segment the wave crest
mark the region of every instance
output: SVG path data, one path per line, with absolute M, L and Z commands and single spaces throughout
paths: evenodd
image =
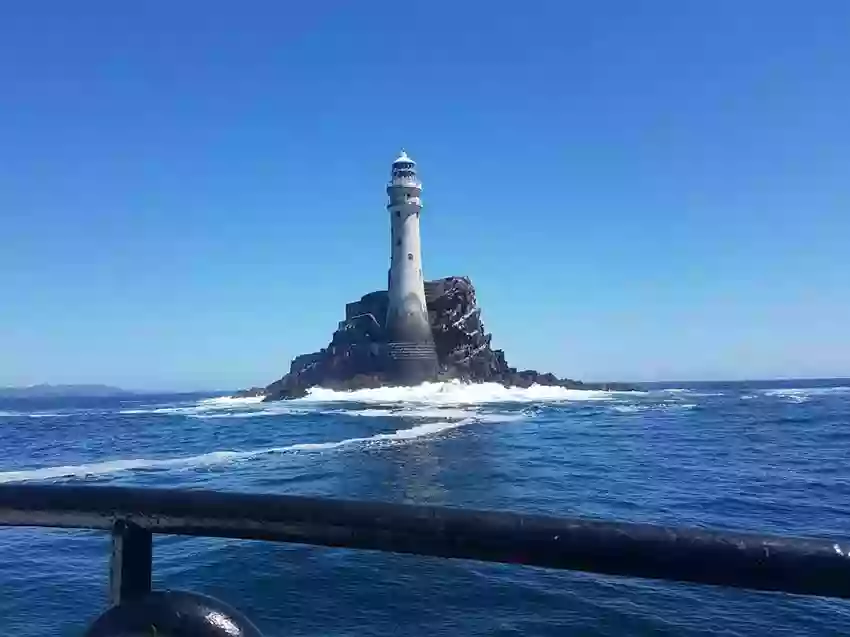
M 119 459 L 100 462 L 13 471 L 0 472 L 0 484 L 4 483 L 98 476 L 133 470 L 153 470 L 188 469 L 244 461 L 264 456 L 297 452 L 319 452 L 351 446 L 372 446 L 378 444 L 402 443 L 437 434 L 478 422 L 506 422 L 524 419 L 526 414 L 469 414 L 465 412 L 456 412 L 443 415 L 441 421 L 422 423 L 409 428 L 374 435 L 320 443 L 298 443 L 282 447 L 272 447 L 243 451 L 221 450 L 188 457 L 159 459 Z
M 764 396 L 783 399 L 789 402 L 802 403 L 809 401 L 811 398 L 829 396 L 837 394 L 842 394 L 850 392 L 850 386 L 835 386 L 831 387 L 790 388 L 779 388 L 762 390 L 761 394 Z
M 610 400 L 617 392 L 608 391 L 569 389 L 551 386 L 533 385 L 527 388 L 507 387 L 497 383 L 464 383 L 457 381 L 450 382 L 426 383 L 417 386 L 393 387 L 383 387 L 350 391 L 339 391 L 317 387 L 310 389 L 306 397 L 293 401 L 298 403 L 309 402 L 406 403 L 420 403 L 462 405 L 496 403 L 517 403 Z

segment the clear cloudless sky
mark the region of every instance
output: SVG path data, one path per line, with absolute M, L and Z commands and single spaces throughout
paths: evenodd
M 486 326 L 513 364 L 585 379 L 724 379 L 850 375 L 850 3 L 845 0 L 528 1 L 193 1 L 35 0 L 5 4 L 0 29 L 0 384 L 105 382 L 135 388 L 232 388 L 269 382 L 286 372 L 291 357 L 326 345 L 348 302 L 385 285 L 390 240 L 384 190 L 390 163 L 403 145 L 417 161 L 424 184 L 423 255 L 426 278 L 465 274 L 476 284 Z

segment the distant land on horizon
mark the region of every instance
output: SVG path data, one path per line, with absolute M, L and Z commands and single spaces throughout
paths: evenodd
M 112 386 L 100 384 L 38 384 L 24 387 L 0 387 L 0 398 L 39 398 L 62 397 L 104 397 L 124 395 L 132 395 L 139 393 Z

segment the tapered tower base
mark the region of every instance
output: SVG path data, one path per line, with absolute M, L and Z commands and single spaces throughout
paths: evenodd
M 395 312 L 388 313 L 386 330 L 388 336 L 387 353 L 388 359 L 387 363 L 388 373 L 394 382 L 405 384 L 417 384 L 435 379 L 438 371 L 438 359 L 427 313 L 419 303 L 418 297 L 411 295 L 407 300 L 406 307 Z
M 435 380 L 438 370 L 438 362 L 435 348 L 433 343 L 394 342 L 387 345 L 388 365 L 388 376 L 392 382 L 396 382 L 405 385 L 415 385 Z

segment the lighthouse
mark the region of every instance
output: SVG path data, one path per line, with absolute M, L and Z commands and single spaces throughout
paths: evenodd
M 388 281 L 388 308 L 386 320 L 388 364 L 390 373 L 394 379 L 407 384 L 413 384 L 435 379 L 438 363 L 427 310 L 422 267 L 420 234 L 421 186 L 416 173 L 416 164 L 403 149 L 398 158 L 392 163 L 391 178 L 387 188 L 389 199 L 387 207 L 391 223 L 391 262 Z

